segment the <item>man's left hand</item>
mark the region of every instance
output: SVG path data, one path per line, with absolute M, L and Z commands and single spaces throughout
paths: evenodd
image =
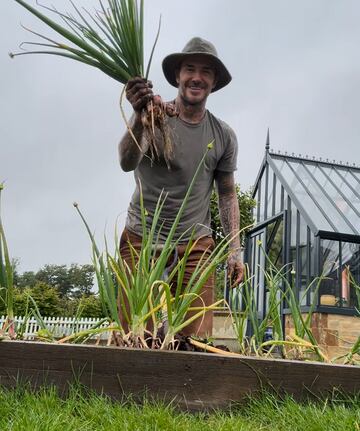
M 230 253 L 227 262 L 228 277 L 229 277 L 231 289 L 239 285 L 243 279 L 244 275 L 244 266 L 242 261 L 241 256 L 240 250 L 235 250 L 231 252 Z

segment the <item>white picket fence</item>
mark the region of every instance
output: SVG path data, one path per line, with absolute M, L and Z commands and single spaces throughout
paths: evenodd
M 90 329 L 102 320 L 98 318 L 85 318 L 77 319 L 73 317 L 44 317 L 43 321 L 47 328 L 53 335 L 56 338 L 61 338 L 85 330 Z M 26 319 L 25 323 L 24 338 L 30 340 L 35 338 L 38 331 L 39 331 L 40 327 L 37 320 L 33 317 Z M 25 317 L 21 316 L 15 316 L 14 320 L 17 328 L 24 323 Z M 108 331 L 100 334 L 93 337 L 96 338 L 107 339 L 109 335 Z M 6 316 L 0 316 L 0 329 L 6 321 Z M 106 328 L 109 324 L 105 322 L 99 326 Z

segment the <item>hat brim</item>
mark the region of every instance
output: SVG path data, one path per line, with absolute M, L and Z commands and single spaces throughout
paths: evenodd
M 182 62 L 185 58 L 190 57 L 196 55 L 200 55 L 209 58 L 214 65 L 216 70 L 216 75 L 217 81 L 215 86 L 212 91 L 212 93 L 226 86 L 232 79 L 231 75 L 225 66 L 218 57 L 214 56 L 214 55 L 202 52 L 192 52 L 190 53 L 177 53 L 171 54 L 165 57 L 162 63 L 162 67 L 165 77 L 169 83 L 173 86 L 177 88 L 178 84 L 176 80 L 176 70 L 179 69 Z

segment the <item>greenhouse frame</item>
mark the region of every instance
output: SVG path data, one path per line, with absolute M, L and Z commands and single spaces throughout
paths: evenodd
M 360 167 L 347 163 L 318 159 L 312 157 L 276 152 L 270 149 L 268 133 L 265 149 L 265 155 L 253 191 L 253 196 L 257 203 L 253 213 L 255 224 L 247 235 L 245 247 L 245 260 L 248 265 L 260 319 L 266 315 L 268 291 L 264 271 L 272 264 L 283 270 L 292 286 L 305 314 L 314 303 L 316 312 L 349 315 L 355 315 L 359 296 L 355 284 L 360 285 Z M 288 314 L 289 310 L 282 306 L 283 315 Z M 320 279 L 319 285 L 314 281 Z

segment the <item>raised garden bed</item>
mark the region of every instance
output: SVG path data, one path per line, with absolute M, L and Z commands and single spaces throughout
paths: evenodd
M 86 386 L 117 399 L 130 394 L 137 400 L 145 394 L 166 401 L 175 400 L 179 407 L 191 410 L 201 410 L 229 407 L 231 403 L 243 401 L 245 396 L 265 388 L 271 388 L 278 392 L 291 394 L 297 399 L 315 395 L 325 395 L 336 388 L 348 393 L 360 392 L 360 367 L 353 366 L 331 365 L 319 363 L 220 355 L 203 353 L 141 350 L 111 347 L 80 345 L 60 345 L 36 342 L 2 341 L 0 345 L 0 384 L 6 387 L 13 387 L 22 382 L 28 383 L 35 389 L 45 384 L 56 385 L 62 393 L 66 392 L 68 384 L 77 380 Z

